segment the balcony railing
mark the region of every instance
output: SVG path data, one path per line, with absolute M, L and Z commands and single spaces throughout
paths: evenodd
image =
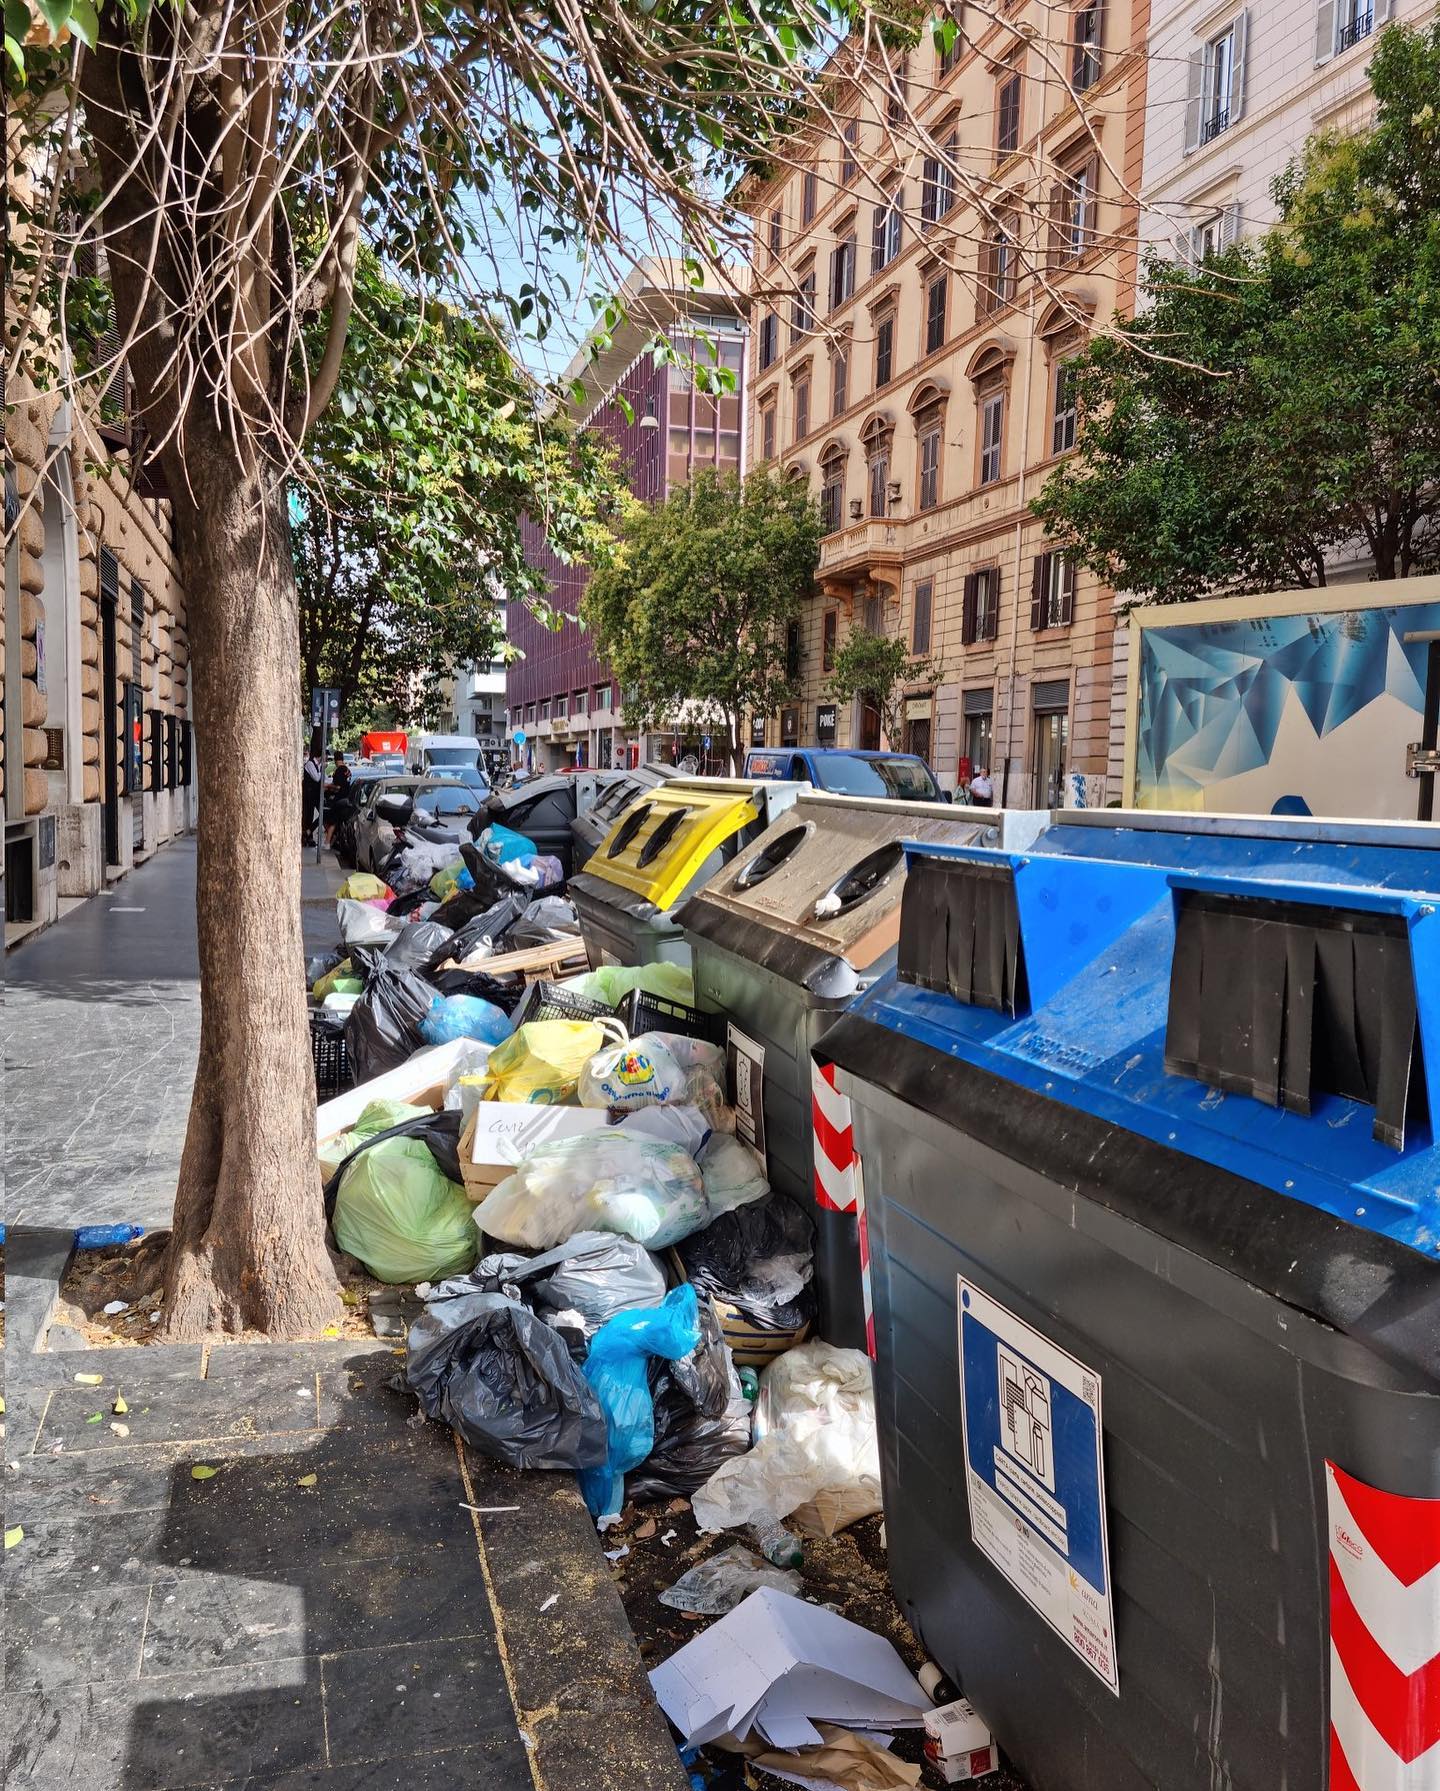
M 1347 24 L 1342 27 L 1338 35 L 1337 52 L 1342 52 L 1369 35 L 1373 29 L 1374 16 L 1373 9 L 1358 14 Z
M 1227 129 L 1230 121 L 1229 107 L 1217 108 L 1202 122 L 1200 138 L 1201 144 L 1207 144 Z

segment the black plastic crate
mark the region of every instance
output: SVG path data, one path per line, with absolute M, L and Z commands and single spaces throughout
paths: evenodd
M 345 1016 L 315 1008 L 310 1014 L 310 1031 L 317 1100 L 325 1101 L 349 1089 L 354 1083 L 345 1040 Z
M 669 1032 L 697 1038 L 722 1046 L 726 1043 L 726 1016 L 716 1013 L 705 1013 L 690 1005 L 637 989 L 624 999 L 617 1011 L 632 1037 L 649 1032 Z
M 615 1017 L 616 1010 L 608 1004 L 563 988 L 555 983 L 542 981 L 531 984 L 513 1014 L 514 1026 L 542 1020 L 572 1020 L 581 1021 Z

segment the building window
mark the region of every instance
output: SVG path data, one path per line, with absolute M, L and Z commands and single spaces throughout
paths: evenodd
M 816 276 L 813 263 L 799 281 L 796 296 L 792 302 L 791 323 L 791 341 L 792 345 L 813 330 L 815 325 Z
M 856 263 L 856 239 L 853 231 L 836 245 L 831 256 L 830 304 L 832 310 L 844 303 L 854 294 Z
M 956 180 L 955 169 L 959 152 L 958 133 L 952 133 L 946 142 L 944 154 L 925 157 L 923 164 L 921 207 L 922 230 L 926 230 L 952 210 L 956 200 Z
M 980 398 L 980 437 L 979 484 L 986 485 L 997 481 L 1001 478 L 1005 397 L 1003 386 L 995 385 L 983 392 Z
M 774 259 L 779 257 L 782 247 L 783 225 L 783 213 L 780 208 L 776 208 L 770 213 L 768 231 L 768 245 L 770 257 Z
M 807 225 L 812 222 L 816 214 L 818 203 L 818 175 L 816 170 L 810 169 L 805 171 L 802 177 L 801 194 L 801 225 Z
M 848 184 L 855 179 L 858 172 L 858 163 L 857 150 L 859 125 L 857 121 L 852 119 L 845 126 L 842 132 L 840 177 L 842 185 Z
M 977 299 L 977 315 L 982 318 L 991 315 L 1013 301 L 1016 293 L 1018 254 L 1015 241 L 1013 220 L 1006 218 L 982 243 L 980 253 L 980 275 Z
M 1073 622 L 1075 586 L 1075 566 L 1070 556 L 1056 552 L 1046 552 L 1037 556 L 1033 565 L 1031 627 L 1036 631 L 1069 626 Z
M 888 511 L 889 448 L 888 439 L 874 447 L 871 451 L 868 463 L 869 491 L 869 514 L 875 518 L 883 518 Z
M 997 158 L 1002 159 L 1018 150 L 1020 144 L 1022 76 L 1018 69 L 1003 76 L 998 85 L 996 101 L 997 123 Z
M 770 310 L 763 318 L 760 325 L 759 340 L 759 364 L 762 371 L 774 363 L 778 353 L 778 314 Z
M 567 718 L 569 707 L 568 695 L 559 695 L 553 701 L 553 715 L 556 720 L 563 720 Z
M 798 707 L 788 706 L 781 709 L 780 724 L 780 745 L 785 746 L 795 746 L 799 745 L 800 711 Z
M 890 72 L 889 90 L 887 97 L 887 122 L 893 126 L 900 124 L 905 116 L 908 84 L 908 55 L 897 63 Z
M 995 639 L 998 628 L 999 594 L 999 567 L 986 567 L 967 574 L 964 581 L 962 607 L 962 644 L 967 645 Z
M 948 283 L 947 276 L 942 273 L 932 279 L 927 288 L 927 299 L 925 333 L 925 351 L 927 355 L 935 352 L 944 345 L 946 330 L 946 318 Z
M 766 462 L 773 461 L 776 451 L 776 415 L 777 407 L 772 403 L 761 410 L 761 459 Z
M 592 706 L 595 710 L 602 711 L 611 709 L 611 689 L 609 685 L 595 686 L 592 692 Z
M 933 590 L 932 580 L 923 580 L 914 586 L 913 603 L 911 651 L 917 656 L 929 653 L 931 645 L 932 594 Z
M 918 427 L 919 457 L 919 510 L 924 511 L 933 509 L 939 502 L 939 477 L 943 429 L 939 412 L 933 410 L 922 415 Z
M 1094 246 L 1097 205 L 1096 187 L 1098 167 L 1093 156 L 1062 172 L 1062 177 L 1051 192 L 1051 239 L 1052 259 L 1064 263 L 1081 259 Z
M 968 691 L 964 693 L 964 755 L 969 761 L 969 769 L 972 775 L 990 769 L 993 738 L 993 693 L 987 691 Z
M 810 377 L 807 375 L 795 382 L 793 395 L 794 411 L 794 440 L 798 442 L 804 439 L 810 432 L 810 394 L 811 386 Z
M 822 644 L 821 667 L 823 672 L 828 673 L 834 670 L 838 630 L 838 611 L 832 609 L 825 612 L 822 619 Z
M 572 715 L 579 716 L 586 714 L 588 707 L 588 689 L 574 691 L 572 701 Z
M 1369 35 L 1373 29 L 1375 16 L 1373 0 L 1340 0 L 1335 8 L 1333 53 L 1341 53 Z M 1322 55 L 1330 53 L 1329 49 L 1322 51 Z
M 832 358 L 832 417 L 839 418 L 847 408 L 848 390 L 848 349 L 840 348 L 835 351 Z
M 939 39 L 938 50 L 938 72 L 941 79 L 949 75 L 959 63 L 963 46 L 962 35 L 958 25 L 954 20 L 945 20 L 942 29 L 944 35 Z
M 862 615 L 862 626 L 867 633 L 878 635 L 885 633 L 884 610 L 884 601 L 882 597 L 872 594 L 865 597 Z
M 551 703 L 549 699 L 541 701 L 539 705 L 539 718 L 540 722 L 545 722 L 549 721 L 551 713 Z
M 843 512 L 845 473 L 845 459 L 843 451 L 837 447 L 831 450 L 822 462 L 821 517 L 825 534 L 833 533 L 841 527 Z
M 1243 11 L 1223 30 L 1191 55 L 1187 99 L 1185 146 L 1187 152 L 1214 140 L 1240 117 L 1243 109 L 1247 28 L 1247 14 Z
M 898 256 L 903 240 L 904 187 L 896 189 L 885 204 L 874 207 L 872 227 L 871 275 L 878 273 Z
M 887 316 L 876 324 L 875 371 L 875 390 L 880 390 L 889 384 L 893 376 L 893 355 L 894 321 L 893 316 Z
M 1048 808 L 1059 808 L 1063 799 L 1068 742 L 1068 718 L 1065 705 L 1069 695 L 1057 697 L 1046 691 L 1044 699 L 1047 704 L 1059 702 L 1060 706 L 1041 708 L 1038 701 L 1032 717 L 1034 731 L 1032 769 L 1034 802 Z
M 800 674 L 802 653 L 801 642 L 801 623 L 797 620 L 792 620 L 786 623 L 785 652 L 785 671 L 788 679 L 797 679 Z
M 1074 372 L 1069 360 L 1059 360 L 1054 367 L 1052 383 L 1053 416 L 1052 427 L 1052 454 L 1068 452 L 1075 444 L 1077 428 L 1077 408 Z
M 1211 257 L 1222 254 L 1234 245 L 1240 234 L 1241 208 L 1236 202 L 1225 206 L 1184 233 L 1180 240 L 1181 257 L 1196 267 Z
M 1072 87 L 1077 94 L 1087 92 L 1098 81 L 1101 70 L 1101 55 L 1100 42 L 1102 11 L 1100 0 L 1088 0 L 1074 13 L 1072 52 Z

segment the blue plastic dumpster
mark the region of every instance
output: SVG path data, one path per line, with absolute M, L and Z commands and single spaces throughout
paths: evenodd
M 864 1185 L 890 1574 L 911 1621 L 1037 1791 L 1263 1791 L 1421 1785 L 1440 1758 L 1440 1603 L 1422 1589 L 1440 1562 L 1440 1084 L 1440 830 L 1425 827 L 1105 814 L 1063 816 L 1026 852 L 927 846 L 911 850 L 896 971 L 831 1028 L 815 1050 L 848 1107 Z

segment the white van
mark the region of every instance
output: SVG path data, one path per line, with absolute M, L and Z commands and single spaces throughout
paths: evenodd
M 478 771 L 485 777 L 481 743 L 475 735 L 421 734 L 411 740 L 409 752 L 409 769 L 414 774 L 440 777 L 457 776 L 468 770 Z

